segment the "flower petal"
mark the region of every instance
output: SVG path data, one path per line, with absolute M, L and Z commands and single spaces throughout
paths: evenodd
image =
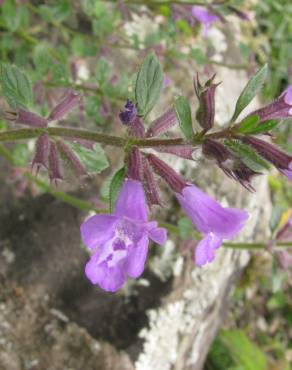
M 94 215 L 86 220 L 80 227 L 82 242 L 90 249 L 95 248 L 95 247 L 104 243 L 113 237 L 115 228 L 118 218 L 114 216 L 108 215 Z
M 236 208 L 223 208 L 218 202 L 195 186 L 188 186 L 183 189 L 182 195 L 177 193 L 176 196 L 183 209 L 191 219 L 193 223 L 198 229 L 200 231 L 206 234 L 212 232 L 223 238 L 232 238 L 243 228 L 244 224 L 248 217 L 247 212 Z
M 144 191 L 141 182 L 131 179 L 127 179 L 124 183 L 120 192 L 116 203 L 114 215 L 120 217 L 126 217 L 137 220 L 142 221 L 147 221 L 147 206 Z
M 280 172 L 285 175 L 288 179 L 292 181 L 292 170 L 286 170 L 280 169 Z
M 86 265 L 85 269 L 85 273 L 87 277 L 93 285 L 97 284 L 104 290 L 110 292 L 115 292 L 121 288 L 125 282 L 126 276 L 123 269 L 123 265 L 119 264 L 113 267 L 109 268 L 106 262 L 101 262 L 103 263 L 98 264 L 95 255 L 93 255 Z
M 148 250 L 149 239 L 148 239 L 147 235 L 144 235 L 136 245 L 129 246 L 128 255 L 125 262 L 125 271 L 130 277 L 135 278 L 139 277 L 142 273 L 144 269 L 146 258 L 147 258 Z
M 151 240 L 160 245 L 166 244 L 165 243 L 167 239 L 167 233 L 166 229 L 158 227 L 155 227 L 150 230 L 148 234 L 151 239 Z
M 196 265 L 201 266 L 202 266 L 213 261 L 215 257 L 215 249 L 219 248 L 222 243 L 222 239 L 215 234 L 213 233 L 209 233 L 200 241 L 196 247 L 195 252 L 195 261 Z

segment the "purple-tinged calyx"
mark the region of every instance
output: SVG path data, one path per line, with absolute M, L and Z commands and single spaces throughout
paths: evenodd
M 276 100 L 262 108 L 251 113 L 249 114 L 252 115 L 258 115 L 260 119 L 260 123 L 268 120 L 277 119 L 283 119 L 292 117 L 292 85 L 290 85 Z
M 119 117 L 121 122 L 126 125 L 127 125 L 133 121 L 137 115 L 137 110 L 134 104 L 131 100 L 127 100 L 127 101 L 124 107 L 125 109 L 119 113 Z
M 71 90 L 66 95 L 60 103 L 54 107 L 52 111 L 50 113 L 48 119 L 50 121 L 59 120 L 61 119 L 79 105 L 80 99 L 80 95 L 76 92 Z
M 150 164 L 156 173 L 162 178 L 163 178 L 173 191 L 180 194 L 187 184 L 186 180 L 168 165 L 163 161 L 161 160 L 156 156 L 150 153 L 147 157 Z
M 170 108 L 163 114 L 151 123 L 149 128 L 147 131 L 146 136 L 148 137 L 152 137 L 157 136 L 166 132 L 177 123 L 177 117 L 174 109 Z
M 292 156 L 282 151 L 274 145 L 262 140 L 256 138 L 251 136 L 245 136 L 240 138 L 243 142 L 249 145 L 259 154 L 265 159 L 269 162 L 273 164 L 277 169 L 291 180 L 292 180 Z
M 147 157 L 144 156 L 142 159 L 143 173 L 143 184 L 148 202 L 149 205 L 162 205 L 158 189 L 158 186 L 155 178 L 150 165 L 149 164 Z
M 141 119 L 137 116 L 132 120 L 132 121 L 127 124 L 128 132 L 129 130 L 129 135 L 138 138 L 144 138 L 145 136 L 145 128 L 143 123 Z
M 27 125 L 33 127 L 38 127 L 43 128 L 47 127 L 48 123 L 47 119 L 44 118 L 40 116 L 35 113 L 21 109 L 20 109 L 16 112 L 6 112 L 6 119 L 10 121 L 17 124 L 22 124 Z
M 56 185 L 58 180 L 62 180 L 63 178 L 61 171 L 60 164 L 60 160 L 58 156 L 57 146 L 56 146 L 55 142 L 51 141 L 50 143 L 49 158 L 49 175 L 50 181 L 55 183 Z
M 193 157 L 193 152 L 197 149 L 190 145 L 185 144 L 187 145 L 183 145 L 163 146 L 155 147 L 155 150 L 158 152 L 172 154 L 185 159 L 191 160 L 195 159 Z
M 205 139 L 202 145 L 202 150 L 204 155 L 211 158 L 215 159 L 218 165 L 223 171 L 226 175 L 232 178 L 237 181 L 249 191 L 255 191 L 251 184 L 251 180 L 255 175 L 259 175 L 260 173 L 253 170 L 246 165 L 241 159 L 237 157 L 232 153 L 221 143 L 211 139 Z
M 197 244 L 195 252 L 195 262 L 198 266 L 202 266 L 213 261 L 215 257 L 215 251 L 221 246 L 223 239 L 233 239 L 241 230 L 243 228 L 248 216 L 247 212 L 236 208 L 224 208 L 214 199 L 194 185 L 188 185 L 183 190 L 181 194 L 177 192 L 176 196 L 181 206 L 196 227 L 204 236 L 202 240 Z
M 211 25 L 215 22 L 219 20 L 219 17 L 216 15 L 210 12 L 205 8 L 200 6 L 193 6 L 191 11 L 194 18 L 202 24 L 203 28 L 203 33 L 204 37 L 207 37 L 208 35 L 208 31 Z
M 140 152 L 138 148 L 137 147 L 133 147 L 130 151 L 128 155 L 127 162 L 128 160 L 127 172 L 127 176 L 131 179 L 139 181 L 143 180 L 142 179 L 142 157 Z
M 204 86 L 201 85 L 199 80 L 198 73 L 195 79 L 194 77 L 194 86 L 197 97 L 199 101 L 199 107 L 196 114 L 196 117 L 201 127 L 206 131 L 210 130 L 214 126 L 215 110 L 215 90 L 219 84 L 213 84 L 213 82 L 215 75 L 210 79 L 206 82 Z
M 148 252 L 149 239 L 161 245 L 165 244 L 167 237 L 166 230 L 158 227 L 157 222 L 148 220 L 146 199 L 141 182 L 130 179 L 126 179 L 119 194 L 113 214 L 109 215 L 95 215 L 86 220 L 81 226 L 81 237 L 83 242 L 93 253 L 85 268 L 85 273 L 87 277 L 93 284 L 97 284 L 104 290 L 110 292 L 115 292 L 121 288 L 129 277 L 134 278 L 138 278 L 143 272 Z
M 47 133 L 42 133 L 38 138 L 36 142 L 35 150 L 35 154 L 33 159 L 32 162 L 32 168 L 36 168 L 36 172 L 37 174 L 41 167 L 48 168 L 48 160 L 49 156 L 50 144 L 49 137 Z
M 83 176 L 87 175 L 87 171 L 84 165 L 83 165 L 78 157 L 70 147 L 62 141 L 60 139 L 57 143 L 57 148 L 61 155 L 66 161 L 73 170 L 78 176 Z

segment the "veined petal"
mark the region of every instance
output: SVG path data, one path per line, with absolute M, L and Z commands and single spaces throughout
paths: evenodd
M 115 292 L 121 288 L 125 284 L 126 276 L 123 269 L 123 265 L 119 264 L 109 268 L 106 262 L 103 262 L 99 264 L 97 263 L 95 254 L 93 255 L 86 265 L 85 269 L 85 273 L 87 277 L 91 282 L 93 284 L 97 284 L 104 290 L 110 292 Z
M 196 247 L 195 252 L 195 261 L 196 265 L 201 266 L 202 266 L 213 261 L 215 257 L 215 249 L 219 248 L 222 243 L 222 239 L 215 234 L 213 233 L 209 233 L 200 241 Z
M 147 235 L 144 235 L 136 245 L 130 245 L 128 251 L 128 255 L 126 259 L 124 269 L 125 267 L 125 271 L 130 277 L 135 278 L 139 277 L 142 273 L 144 269 L 146 258 L 147 258 L 148 250 L 149 239 L 148 239 Z
M 90 249 L 92 249 L 99 245 L 104 243 L 113 237 L 116 225 L 119 219 L 117 217 L 110 215 L 94 215 L 86 220 L 80 227 L 82 242 Z
M 141 182 L 131 179 L 127 179 L 124 183 L 118 197 L 115 207 L 114 215 L 118 217 L 128 217 L 128 218 L 140 221 L 147 221 L 147 205 L 143 188 Z

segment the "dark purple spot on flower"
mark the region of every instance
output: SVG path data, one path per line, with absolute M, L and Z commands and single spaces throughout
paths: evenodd
M 119 239 L 115 239 L 115 241 L 113 243 L 113 250 L 115 251 L 120 250 L 124 250 L 126 249 L 126 245 L 125 245 L 124 241 L 118 238 Z

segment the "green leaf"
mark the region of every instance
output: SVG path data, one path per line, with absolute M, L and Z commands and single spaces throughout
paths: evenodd
M 242 369 L 247 370 L 267 370 L 267 362 L 265 356 L 263 352 L 256 344 L 252 342 L 242 330 L 229 330 L 221 332 L 219 337 L 220 339 L 228 349 L 230 355 L 233 359 L 237 365 L 242 366 Z
M 237 156 L 250 168 L 255 171 L 260 171 L 264 169 L 269 169 L 269 165 L 266 160 L 253 150 L 250 146 L 245 144 L 238 140 L 225 140 L 224 143 L 233 153 Z
M 249 134 L 258 134 L 267 132 L 271 130 L 277 126 L 278 124 L 282 122 L 283 121 L 275 120 L 269 120 L 258 124 L 253 130 L 249 131 Z
M 239 126 L 236 127 L 236 131 L 240 133 L 251 134 L 255 135 L 258 134 L 267 132 L 271 130 L 277 126 L 281 121 L 279 120 L 270 120 L 263 122 L 259 122 L 260 118 L 258 115 L 252 115 L 247 117 L 240 122 Z
M 178 220 L 178 226 L 180 237 L 183 239 L 187 239 L 191 234 L 193 230 L 193 226 L 191 221 L 190 219 L 186 217 L 183 217 Z
M 267 64 L 266 64 L 261 68 L 260 68 L 254 76 L 250 79 L 245 87 L 242 92 L 237 101 L 234 114 L 233 113 L 232 121 L 235 121 L 239 115 L 243 110 L 252 100 L 261 89 L 262 88 L 267 76 L 268 68 Z
M 28 146 L 26 143 L 21 143 L 16 145 L 12 152 L 13 164 L 16 166 L 21 167 L 25 167 L 27 164 L 28 163 L 30 154 Z
M 44 43 L 40 43 L 35 46 L 33 53 L 33 60 L 34 64 L 37 69 L 37 71 L 43 74 L 47 73 L 49 71 L 53 64 L 53 60 L 49 52 L 49 50 L 50 46 L 48 44 Z
M 102 89 L 108 80 L 110 72 L 110 67 L 106 59 L 102 57 L 98 60 L 96 67 L 96 71 L 95 75 L 100 86 L 101 86 Z
M 101 172 L 109 166 L 109 164 L 104 152 L 104 151 L 100 145 L 101 144 L 95 144 L 93 148 L 93 150 L 85 148 L 85 147 L 77 143 L 73 143 L 75 144 L 72 144 L 72 148 L 86 168 L 89 173 L 94 174 L 92 173 L 97 174 Z
M 237 130 L 235 131 L 242 133 L 248 133 L 252 130 L 256 128 L 260 118 L 258 115 L 251 115 L 242 120 L 237 128 Z
M 119 193 L 122 185 L 124 181 L 126 173 L 125 167 L 123 167 L 117 171 L 114 175 L 111 181 L 109 189 L 109 202 L 110 212 L 112 212 L 113 208 Z
M 176 99 L 175 104 L 174 103 L 176 113 L 179 123 L 182 132 L 187 139 L 191 139 L 194 135 L 192 126 L 192 122 L 191 109 L 188 101 L 185 97 L 181 96 Z
M 10 106 L 14 109 L 21 107 L 26 108 L 31 107 L 33 100 L 32 88 L 30 80 L 27 75 L 15 66 L 1 63 L 0 66 L 0 81 L 2 92 Z
M 138 110 L 139 115 L 146 116 L 152 109 L 157 102 L 162 88 L 163 80 L 163 74 L 161 66 L 155 54 L 151 53 L 146 56 L 138 73 L 136 82 L 135 91 L 135 96 L 137 104 Z
M 26 7 L 17 4 L 16 5 L 14 0 L 6 0 L 1 6 L 1 21 L 3 21 L 4 25 L 12 32 L 14 32 L 20 29 L 24 29 L 29 27 L 29 13 Z M 1 38 L 3 37 L 1 34 Z

